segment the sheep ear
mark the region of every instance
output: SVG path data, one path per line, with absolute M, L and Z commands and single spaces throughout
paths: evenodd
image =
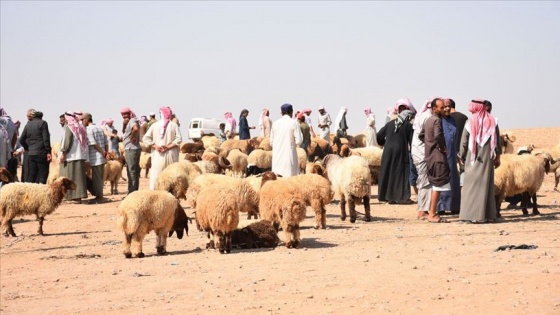
M 174 231 L 172 228 L 169 232 L 168 237 L 171 237 L 173 235 Z

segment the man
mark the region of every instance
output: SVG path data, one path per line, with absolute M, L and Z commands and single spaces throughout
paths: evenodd
M 432 116 L 427 119 L 424 125 L 423 132 L 419 135 L 420 139 L 424 141 L 427 172 L 429 181 L 432 186 L 432 191 L 429 212 L 428 221 L 434 223 L 448 222 L 446 220 L 438 216 L 436 212 L 440 192 L 450 190 L 450 172 L 447 160 L 447 150 L 442 127 L 442 116 L 444 113 L 444 103 L 442 99 L 438 98 L 434 98 L 431 103 L 432 112 Z
M 444 100 L 444 105 L 450 107 L 450 114 L 451 118 L 455 121 L 455 125 L 457 130 L 454 140 L 456 152 L 459 152 L 463 129 L 468 118 L 465 114 L 464 114 L 455 110 L 456 105 L 453 99 L 448 98 Z M 460 165 L 459 171 L 460 177 L 460 185 L 462 188 L 463 182 L 464 174 L 464 166 Z
M 306 108 L 301 111 L 304 113 L 305 117 L 305 123 L 309 126 L 310 134 L 311 138 L 313 138 L 317 135 L 316 134 L 312 125 L 312 120 L 310 116 L 312 112 L 312 110 L 308 108 Z
M 88 153 L 87 132 L 85 128 L 79 121 L 73 112 L 66 112 L 65 117 L 66 123 L 59 153 L 60 166 L 59 175 L 67 177 L 76 183 L 76 190 L 69 190 L 64 199 L 78 204 L 81 204 L 82 199 L 87 197 L 86 168 L 86 164 L 88 160 Z
M 141 148 L 139 142 L 139 124 L 135 113 L 129 108 L 127 107 L 120 110 L 123 121 L 123 135 L 122 140 L 124 148 L 124 154 L 127 167 L 128 187 L 128 193 L 139 190 L 140 168 L 139 164 Z M 155 113 L 154 118 L 155 120 Z
M 149 189 L 154 190 L 158 175 L 171 163 L 178 162 L 179 158 L 179 149 L 182 139 L 181 133 L 179 127 L 172 119 L 172 110 L 168 107 L 161 107 L 160 110 L 161 119 L 152 125 L 145 134 L 142 140 L 145 145 L 151 148 L 151 159 L 150 178 Z
M 255 126 L 249 126 L 247 119 L 249 112 L 247 109 L 243 109 L 240 114 L 238 127 L 239 125 L 239 140 L 247 140 L 251 138 L 250 135 L 250 129 L 255 129 Z
M 3 108 L 0 104 L 0 167 L 5 167 L 15 178 L 17 174 L 17 161 L 13 157 L 13 153 L 17 143 L 18 134 L 17 133 L 17 128 L 18 128 L 11 118 Z
M 65 114 L 61 114 L 59 117 L 59 123 L 62 128 L 64 128 L 64 127 L 66 124 Z
M 329 143 L 330 143 L 330 126 L 332 122 L 330 116 L 325 110 L 322 106 L 318 108 L 319 115 L 318 118 L 318 126 L 320 130 L 319 132 L 319 136 L 323 139 Z
M 156 118 L 156 114 L 154 112 L 150 112 L 149 115 L 148 127 L 150 127 L 157 121 Z
M 347 134 L 347 130 L 348 128 L 346 118 L 347 108 L 345 107 L 341 107 L 337 116 L 335 119 L 335 123 L 334 125 L 336 129 L 335 137 L 333 139 L 333 144 L 336 145 L 336 154 L 340 154 L 340 152 L 342 144 L 341 142 L 341 138 L 346 138 Z
M 433 99 L 428 99 L 421 110 L 418 116 L 415 118 L 413 126 L 414 131 L 411 144 L 411 154 L 413 163 L 417 171 L 417 179 L 416 179 L 418 211 L 417 218 L 421 220 L 427 219 L 429 214 L 431 194 L 432 192 L 432 187 L 428 179 L 425 155 L 425 147 L 424 142 L 420 140 L 419 136 L 423 129 L 426 121 L 432 114 L 431 103 Z
M 311 139 L 310 127 L 307 123 L 306 120 L 306 116 L 304 112 L 298 114 L 298 120 L 302 134 L 302 142 L 300 146 L 301 148 L 307 152 L 307 147 L 309 146 Z
M 298 122 L 292 119 L 293 109 L 292 105 L 288 104 L 281 105 L 281 111 L 282 117 L 273 123 L 270 138 L 270 143 L 272 147 L 272 171 L 284 177 L 294 176 L 299 174 L 299 168 L 296 148 L 302 143 L 302 136 L 300 127 Z
M 26 161 L 28 168 L 26 171 L 26 181 L 33 183 L 39 183 L 46 184 L 49 171 L 49 164 L 52 158 L 51 154 L 50 135 L 47 122 L 35 116 L 37 113 L 34 109 L 30 109 L 27 113 L 28 121 L 20 137 L 20 142 L 22 146 L 27 153 Z
M 84 127 L 86 127 L 87 137 L 88 142 L 89 160 L 91 166 L 92 178 L 92 193 L 96 197 L 88 202 L 90 204 L 97 204 L 104 201 L 103 195 L 104 173 L 104 169 L 106 162 L 106 158 L 108 150 L 108 145 L 103 128 L 94 124 L 92 120 L 92 116 L 89 112 L 82 115 L 82 122 Z
M 451 110 L 450 103 L 444 100 L 444 105 L 442 119 L 442 125 L 447 151 L 446 157 L 450 171 L 450 184 L 451 190 L 441 192 L 437 207 L 438 215 L 445 214 L 449 211 L 453 214 L 459 214 L 460 210 L 460 206 L 461 192 L 459 172 L 457 166 L 457 154 L 455 141 L 457 132 L 456 123 L 451 115 L 450 116 Z

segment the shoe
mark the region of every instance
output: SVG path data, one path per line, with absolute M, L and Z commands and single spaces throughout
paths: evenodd
M 434 217 L 436 218 L 429 218 L 428 217 L 427 222 L 432 223 L 447 223 L 449 222 L 445 219 L 438 216 Z

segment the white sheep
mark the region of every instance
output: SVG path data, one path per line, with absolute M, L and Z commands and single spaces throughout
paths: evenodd
M 357 156 L 352 156 L 345 158 L 340 157 L 334 154 L 329 154 L 323 161 L 327 172 L 327 176 L 332 186 L 332 190 L 340 196 L 341 221 L 346 219 L 346 203 L 347 201 L 350 214 L 350 222 L 353 223 L 357 220 L 357 215 L 354 204 L 363 201 L 365 213 L 365 222 L 371 221 L 370 208 L 371 177 L 368 163 L 364 158 Z
M 178 199 L 186 199 L 186 194 L 187 190 L 196 177 L 200 176 L 202 172 L 198 166 L 188 161 L 180 161 L 168 165 L 158 176 L 155 187 L 156 190 L 162 190 L 167 191 L 174 195 Z
M 523 193 L 522 206 L 523 215 L 528 215 L 527 206 L 532 196 L 533 202 L 533 214 L 539 214 L 536 193 L 540 188 L 543 182 L 545 173 L 549 172 L 552 159 L 549 154 L 542 154 L 542 156 L 535 156 L 527 154 L 519 155 L 507 154 L 503 154 L 500 159 L 502 164 L 495 170 L 494 177 L 494 186 L 496 202 L 496 208 L 499 214 L 500 206 L 505 197 Z
M 247 160 L 247 169 L 245 173 L 246 176 L 252 175 L 256 175 L 268 170 L 271 170 L 272 166 L 272 151 L 268 151 L 261 149 L 255 149 L 248 155 Z
M 550 168 L 550 172 L 554 174 L 555 180 L 554 190 L 556 191 L 558 190 L 558 186 L 560 179 L 560 144 L 555 145 L 557 146 L 552 147 L 539 149 L 532 152 L 533 154 L 548 153 L 552 158 Z
M 196 198 L 196 221 L 198 230 L 208 232 L 208 239 L 212 234 L 212 239 L 206 248 L 218 248 L 220 253 L 230 253 L 232 246 L 232 231 L 237 228 L 239 221 L 239 210 L 246 208 L 258 209 L 258 198 L 253 198 L 250 194 L 240 193 L 238 186 L 233 186 L 225 182 L 219 182 L 206 187 L 200 191 Z M 218 238 L 216 242 L 216 235 Z
M 228 155 L 230 150 L 234 149 L 238 149 L 242 152 L 246 154 L 250 153 L 251 150 L 254 149 L 254 141 L 251 139 L 246 140 L 230 139 L 225 140 L 220 146 L 224 151 L 224 155 L 226 156 Z
M 299 171 L 301 174 L 305 173 L 307 160 L 308 157 L 306 151 L 303 149 L 298 147 L 296 149 L 298 160 Z
M 149 171 L 151 167 L 151 153 L 149 153 L 142 151 L 140 154 L 139 164 L 140 168 L 145 170 L 145 178 L 148 178 L 149 174 Z M 123 156 L 125 155 L 120 155 Z
M 237 149 L 233 149 L 228 152 L 227 159 L 231 164 L 230 172 L 233 177 L 243 177 L 247 168 L 248 162 L 248 156 L 244 153 Z
M 171 236 L 174 230 L 180 240 L 183 236 L 183 229 L 188 233 L 188 219 L 183 209 L 176 198 L 171 193 L 164 191 L 139 190 L 131 193 L 125 197 L 118 207 L 118 212 L 117 223 L 124 234 L 123 245 L 125 258 L 130 258 L 133 256 L 140 258 L 144 257 L 142 250 L 142 242 L 145 236 L 152 230 L 157 234 L 156 245 L 157 254 L 161 255 L 166 253 L 166 246 L 168 234 Z
M 118 194 L 118 185 L 120 180 L 122 176 L 122 172 L 124 161 L 122 157 L 117 160 L 108 160 L 104 167 L 103 180 L 104 182 L 109 181 L 110 187 L 111 195 L 115 194 L 114 195 Z
M 360 156 L 366 159 L 368 163 L 372 180 L 371 185 L 377 184 L 377 183 L 381 166 L 381 161 L 383 152 L 382 148 L 375 146 L 370 147 L 356 148 L 350 150 L 351 155 Z
M 219 156 L 206 156 L 201 160 L 193 163 L 198 166 L 202 172 L 202 173 L 206 173 L 223 174 L 226 169 L 231 169 L 231 164 L 226 158 Z
M 68 190 L 72 190 L 76 189 L 76 184 L 67 177 L 60 177 L 51 184 L 46 184 L 24 183 L 18 182 L 3 186 L 0 195 L 0 211 L 3 217 L 1 226 L 4 235 L 16 237 L 12 224 L 13 217 L 34 214 L 35 214 L 39 222 L 38 234 L 43 236 L 43 222 L 46 215 L 50 214 L 60 205 Z
M 205 135 L 205 136 L 202 137 L 201 140 L 203 144 L 205 149 L 209 148 L 210 147 L 219 147 L 221 143 L 218 137 Z

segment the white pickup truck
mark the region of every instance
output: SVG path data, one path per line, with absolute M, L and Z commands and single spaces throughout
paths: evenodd
M 190 122 L 188 132 L 188 138 L 193 140 L 197 140 L 201 138 L 205 135 L 210 135 L 219 136 L 219 125 L 224 122 L 216 119 L 202 118 L 193 118 Z

